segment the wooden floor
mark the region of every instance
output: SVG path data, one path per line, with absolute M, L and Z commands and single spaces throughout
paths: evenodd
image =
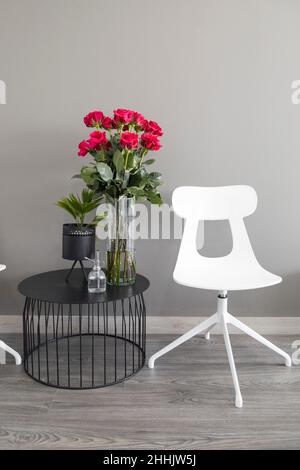
M 150 370 L 146 367 L 134 377 L 122 384 L 102 389 L 83 391 L 61 390 L 38 384 L 27 376 L 21 367 L 16 367 L 11 363 L 0 366 L 0 449 L 214 449 L 300 449 L 300 366 L 284 367 L 280 357 L 242 335 L 231 335 L 232 342 L 245 408 L 237 409 L 233 406 L 234 392 L 222 337 L 213 334 L 209 343 L 200 336 L 158 360 L 156 369 Z M 174 337 L 163 335 L 148 337 L 148 355 L 169 342 Z M 295 337 L 281 336 L 270 339 L 288 352 L 292 352 L 291 345 Z M 21 336 L 4 335 L 2 339 L 21 350 Z

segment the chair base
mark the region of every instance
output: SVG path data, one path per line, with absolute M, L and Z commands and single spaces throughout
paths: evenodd
M 6 352 L 10 353 L 13 357 L 14 355 L 16 365 L 21 365 L 22 361 L 22 359 L 18 352 L 17 352 L 1 340 L 0 341 L 0 364 L 6 364 Z
M 285 365 L 289 367 L 292 365 L 291 357 L 285 352 L 259 334 L 237 319 L 227 311 L 227 291 L 220 291 L 218 297 L 218 305 L 217 312 L 209 318 L 205 320 L 150 357 L 148 363 L 148 368 L 153 368 L 156 360 L 157 359 L 199 333 L 204 333 L 206 339 L 210 339 L 210 332 L 217 323 L 221 325 L 232 377 L 235 390 L 235 406 L 240 409 L 243 405 L 243 401 L 241 393 L 233 355 L 231 345 L 227 324 L 230 324 L 252 337 L 281 356 L 285 359 Z

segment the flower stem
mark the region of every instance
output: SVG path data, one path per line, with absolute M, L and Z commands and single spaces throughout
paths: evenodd
M 125 153 L 125 158 L 124 169 L 127 170 L 127 165 L 129 152 L 126 148 Z

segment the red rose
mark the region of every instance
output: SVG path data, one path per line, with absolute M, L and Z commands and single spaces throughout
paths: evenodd
M 123 148 L 132 149 L 136 148 L 138 145 L 138 137 L 136 133 L 130 132 L 123 132 L 121 135 L 120 140 L 120 144 Z
M 83 140 L 83 141 L 79 143 L 78 148 L 79 148 L 78 155 L 79 156 L 86 156 L 86 155 L 88 152 L 88 145 L 87 141 Z
M 87 146 L 88 150 L 99 150 L 101 146 L 101 145 L 97 139 L 91 139 L 87 140 Z
M 101 144 L 105 144 L 107 143 L 106 134 L 105 132 L 95 131 L 90 134 L 90 141 L 97 141 L 97 143 Z
M 141 145 L 145 148 L 149 150 L 157 151 L 158 150 L 161 148 L 161 145 L 157 136 L 149 133 L 148 132 L 141 135 Z
M 107 150 L 110 145 L 106 137 L 106 132 L 95 131 L 90 134 L 90 138 L 87 142 L 90 149 L 91 150 Z
M 109 118 L 111 117 L 106 116 L 102 119 L 102 123 L 101 123 L 103 128 L 108 130 L 109 129 L 113 128 L 113 123 L 114 125 L 113 119 Z
M 106 132 L 95 131 L 90 134 L 90 138 L 87 140 L 82 141 L 79 145 L 79 149 L 78 156 L 86 156 L 87 153 L 91 151 L 97 151 L 103 149 L 107 149 L 109 145 L 109 143 L 106 138 Z
M 146 130 L 146 126 L 147 122 L 144 116 L 141 114 L 137 112 L 134 112 L 133 120 L 136 124 L 139 127 L 144 130 Z
M 114 120 L 117 125 L 122 124 L 127 124 L 131 122 L 133 118 L 134 114 L 134 111 L 129 110 L 125 109 L 116 109 L 118 110 L 114 110 Z
M 163 132 L 161 128 L 156 122 L 152 121 L 148 121 L 147 124 L 146 129 L 145 129 L 147 132 L 157 136 L 162 136 L 163 134 Z
M 102 121 L 104 117 L 103 113 L 100 111 L 95 111 L 88 113 L 84 118 L 84 122 L 87 127 L 94 127 L 97 125 L 99 125 L 100 126 Z

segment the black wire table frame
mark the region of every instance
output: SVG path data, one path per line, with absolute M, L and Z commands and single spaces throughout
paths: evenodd
M 52 271 L 28 278 L 19 285 L 19 290 L 26 298 L 23 313 L 23 324 L 24 370 L 31 377 L 40 383 L 53 387 L 78 390 L 104 387 L 122 382 L 137 373 L 145 365 L 146 337 L 146 309 L 143 292 L 149 287 L 149 280 L 138 274 L 135 286 L 114 287 L 109 285 L 106 294 L 89 294 L 79 269 L 76 269 L 69 284 L 65 283 L 66 270 Z

